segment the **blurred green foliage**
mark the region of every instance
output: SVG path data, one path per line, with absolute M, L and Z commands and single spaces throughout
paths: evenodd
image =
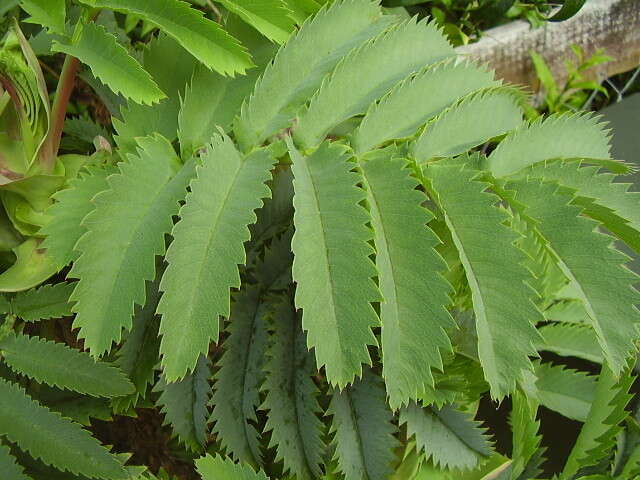
M 527 21 L 534 27 L 539 27 L 549 20 L 556 21 L 566 20 L 575 14 L 584 5 L 584 0 L 568 0 L 563 3 L 560 11 L 550 17 L 553 7 L 558 6 L 558 2 L 551 2 L 544 0 L 383 0 L 383 4 L 387 7 L 405 7 L 410 15 L 429 16 L 435 19 L 455 45 L 463 45 L 477 39 L 482 35 L 482 31 L 516 19 L 522 19 Z

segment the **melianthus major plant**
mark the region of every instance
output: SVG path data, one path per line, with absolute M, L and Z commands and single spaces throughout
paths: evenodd
M 607 130 L 591 115 L 559 115 L 531 123 L 523 122 L 522 91 L 499 83 L 485 67 L 455 59 L 455 52 L 432 23 L 397 20 L 369 0 L 340 0 L 320 10 L 272 56 L 272 46 L 243 31 L 261 73 L 232 79 L 210 72 L 172 38 L 161 34 L 143 51 L 141 62 L 169 97 L 156 106 L 130 102 L 114 115 L 116 149 L 78 160 L 32 231 L 22 231 L 6 199 L 3 203 L 12 226 L 36 244 L 35 253 L 68 278 L 7 296 L 1 306 L 6 315 L 0 336 L 0 470 L 11 479 L 88 478 L 108 479 L 155 478 L 143 467 L 125 466 L 129 456 L 112 454 L 81 425 L 155 403 L 180 443 L 195 457 L 202 478 L 388 479 L 429 478 L 537 478 L 544 458 L 537 415 L 540 404 L 585 424 L 558 478 L 635 479 L 640 469 L 640 438 L 635 418 L 626 412 L 637 340 L 636 277 L 623 266 L 629 259 L 613 247 L 616 238 L 638 251 L 638 196 L 612 179 L 631 168 L 610 158 Z M 494 400 L 512 399 L 513 450 L 509 459 L 495 452 L 488 432 L 473 419 L 480 399 L 487 391 Z M 537 359 L 545 351 L 603 365 L 598 377 Z M 71 315 L 79 338 L 56 344 L 40 321 Z
M 12 266 L 0 276 L 0 291 L 11 292 L 35 286 L 59 270 L 40 249 L 39 229 L 47 222 L 46 209 L 51 203 L 51 196 L 78 175 L 80 168 L 104 161 L 105 152 L 100 151 L 92 157 L 74 154 L 60 155 L 60 144 L 67 108 L 81 62 L 90 67 L 92 73 L 87 80 L 98 89 L 111 88 L 110 102 L 119 103 L 130 101 L 129 113 L 144 114 L 141 106 L 153 104 L 166 99 L 155 111 L 158 119 L 163 118 L 162 110 L 177 104 L 178 100 L 166 98 L 180 83 L 180 73 L 158 79 L 159 65 L 145 67 L 138 61 L 136 52 L 127 50 L 128 37 L 116 24 L 114 12 L 125 15 L 128 23 L 144 22 L 164 34 L 165 54 L 176 55 L 176 48 L 190 53 L 182 63 L 189 70 L 196 58 L 201 64 L 208 80 L 224 75 L 244 74 L 260 57 L 252 58 L 246 46 L 229 32 L 235 32 L 244 37 L 241 21 L 227 30 L 181 0 L 126 1 L 114 0 L 89 0 L 73 4 L 65 0 L 22 0 L 19 6 L 31 16 L 24 21 L 45 27 L 29 43 L 17 24 L 5 36 L 0 54 L 1 80 L 0 122 L 3 126 L 1 140 L 2 164 L 0 172 L 1 194 L 6 213 L 17 232 L 8 228 L 0 246 L 2 252 L 13 251 L 15 259 L 3 259 Z M 294 26 L 320 7 L 316 0 L 263 0 L 244 4 L 235 0 L 219 0 L 228 10 L 275 42 L 284 42 Z M 52 103 L 32 43 L 49 54 L 67 53 Z M 78 119 L 72 131 L 88 133 L 101 129 Z M 150 128 L 163 131 L 161 121 Z M 245 83 L 260 71 L 254 68 Z M 232 103 L 239 93 L 232 93 Z

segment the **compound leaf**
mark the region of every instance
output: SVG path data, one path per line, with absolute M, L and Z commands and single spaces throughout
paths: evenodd
M 112 415 L 111 402 L 125 397 L 94 397 L 77 393 L 69 390 L 63 390 L 43 384 L 40 384 L 37 389 L 30 392 L 31 397 L 53 411 L 60 413 L 61 415 L 85 426 L 91 425 L 91 419 L 98 419 L 107 421 L 112 419 Z
M 574 297 L 575 298 L 565 299 L 564 298 L 545 309 L 543 313 L 546 319 L 552 321 L 573 324 L 587 324 L 590 322 L 588 314 L 582 301 L 578 298 L 578 293 L 577 289 L 573 289 L 576 290 Z M 560 297 L 560 292 L 556 294 Z
M 302 24 L 306 19 L 309 16 L 316 13 L 320 9 L 323 2 L 318 0 L 283 0 L 285 5 L 290 10 L 290 14 L 297 24 Z

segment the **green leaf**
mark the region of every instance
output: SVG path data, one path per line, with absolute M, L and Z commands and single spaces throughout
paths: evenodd
M 552 16 L 547 20 L 554 22 L 559 22 L 567 20 L 577 14 L 583 6 L 587 0 L 565 0 L 562 5 L 559 11 L 558 11 Z
M 251 72 L 247 75 L 235 78 L 225 77 L 201 67 L 197 69 L 191 82 L 187 85 L 181 105 L 178 120 L 178 136 L 183 158 L 188 158 L 200 148 L 204 147 L 210 140 L 219 126 L 227 132 L 235 116 L 239 113 L 241 105 L 244 99 L 250 92 L 256 80 L 256 75 Z M 207 107 L 203 108 L 204 103 Z
M 219 368 L 216 374 L 215 390 L 211 402 L 214 407 L 209 422 L 215 422 L 213 430 L 228 453 L 241 462 L 246 462 L 256 466 L 262 464 L 262 454 L 260 446 L 260 434 L 253 424 L 257 423 L 256 409 L 260 403 L 259 389 L 264 377 L 262 369 L 266 360 L 265 356 L 268 339 L 267 319 L 264 317 L 269 313 L 270 305 L 262 301 L 261 288 L 257 286 L 247 286 L 235 296 L 227 328 L 228 336 L 223 345 L 224 352 L 218 364 Z
M 554 259 L 546 249 L 543 241 L 528 222 L 515 212 L 511 212 L 513 214 L 510 220 L 509 226 L 516 232 L 523 236 L 516 241 L 516 245 L 527 255 L 523 265 L 532 272 L 533 279 L 530 283 L 538 295 L 537 304 L 542 309 L 554 300 L 558 291 L 567 285 L 567 280 L 564 274 L 557 265 Z M 545 314 L 546 310 L 542 313 L 548 319 Z
M 82 225 L 82 221 L 95 207 L 91 201 L 96 194 L 108 189 L 107 176 L 118 171 L 112 167 L 103 168 L 89 167 L 85 172 L 81 172 L 77 178 L 72 179 L 69 183 L 69 188 L 59 191 L 52 197 L 57 201 L 47 209 L 46 213 L 51 219 L 45 226 L 41 228 L 40 233 L 45 236 L 42 247 L 46 249 L 48 254 L 57 264 L 61 268 L 78 258 L 79 253 L 74 248 L 79 238 L 86 232 L 86 228 Z
M 565 159 L 565 161 L 580 161 L 587 165 L 593 165 L 608 169 L 613 173 L 624 175 L 635 173 L 638 171 L 638 167 L 631 163 L 626 162 L 623 160 L 612 159 L 580 158 L 574 158 L 572 159 Z
M 165 414 L 165 424 L 170 425 L 174 434 L 192 451 L 203 451 L 207 441 L 206 430 L 208 412 L 207 407 L 209 399 L 210 387 L 208 381 L 210 376 L 209 361 L 205 356 L 201 356 L 198 360 L 194 371 L 175 383 L 167 383 L 162 377 L 153 391 L 161 392 L 157 402 L 162 406 L 161 413 Z
M 104 397 L 115 397 L 130 394 L 133 390 L 132 385 L 122 371 L 107 363 L 94 361 L 88 354 L 72 349 L 61 343 L 57 343 L 36 337 L 10 334 L 0 340 L 0 354 L 8 366 L 16 372 L 34 379 L 39 382 L 93 396 Z
M 544 88 L 546 96 L 545 101 L 549 106 L 556 102 L 559 96 L 558 87 L 555 79 L 549 67 L 541 55 L 534 51 L 530 51 L 531 58 L 537 77 Z
M 289 9 L 291 17 L 299 24 L 303 24 L 306 18 L 311 15 L 316 13 L 320 9 L 323 2 L 315 0 L 284 0 L 284 4 Z
M 61 35 L 65 34 L 66 0 L 22 0 L 20 3 L 21 8 L 27 12 L 31 17 L 27 18 L 24 22 L 38 24 L 49 29 L 52 33 L 56 33 Z
M 620 473 L 618 478 L 621 480 L 633 480 L 637 478 L 640 473 L 640 445 L 635 445 L 630 453 L 626 462 Z
M 508 87 L 497 87 L 482 90 L 469 94 L 448 108 L 426 125 L 424 131 L 411 147 L 413 157 L 421 163 L 435 157 L 452 157 L 463 153 L 474 147 L 515 128 L 522 123 L 522 110 L 519 104 L 520 92 Z
M 512 395 L 512 408 L 510 419 L 512 430 L 513 446 L 512 457 L 511 479 L 518 480 L 528 480 L 534 476 L 530 475 L 523 478 L 521 476 L 533 462 L 537 461 L 536 454 L 540 451 L 540 447 L 542 436 L 539 434 L 540 422 L 537 418 L 538 406 L 537 402 L 529 398 L 522 392 L 518 390 Z M 540 465 L 535 465 L 536 470 Z
M 152 76 L 168 97 L 153 105 L 143 105 L 131 102 L 121 109 L 120 119 L 114 112 L 113 124 L 118 135 L 114 138 L 119 148 L 120 157 L 125 158 L 129 154 L 135 154 L 138 146 L 136 139 L 158 133 L 171 142 L 177 138 L 178 122 L 178 116 L 186 85 L 191 81 L 195 69 L 198 64 L 195 58 L 191 55 L 174 40 L 166 35 L 161 34 L 145 45 L 142 51 L 142 62 L 144 67 Z M 171 69 L 166 68 L 166 58 L 172 58 Z
M 179 201 L 184 197 L 187 185 L 193 174 L 193 162 L 180 167 L 172 147 L 164 138 L 158 136 L 139 139 L 141 147 L 137 156 L 130 156 L 129 162 L 119 164 L 119 173 L 108 177 L 109 189 L 94 197 L 95 210 L 84 219 L 83 224 L 88 231 L 78 240 L 77 249 L 82 253 L 71 269 L 69 276 L 80 279 L 70 299 L 76 302 L 73 309 L 77 314 L 74 323 L 74 328 L 80 328 L 80 338 L 85 338 L 85 345 L 95 357 L 110 350 L 113 342 L 121 341 L 122 328 L 131 329 L 134 304 L 145 305 L 145 282 L 155 279 L 155 256 L 165 253 L 165 235 L 169 233 L 173 224 L 172 216 L 177 214 Z
M 196 467 L 203 480 L 268 480 L 267 476 L 262 472 L 257 473 L 252 470 L 249 466 L 237 464 L 231 460 L 216 456 L 206 455 L 208 456 L 195 460 Z
M 557 185 L 542 183 L 538 180 L 532 179 L 526 181 L 510 182 L 506 188 L 516 190 L 516 200 L 528 206 L 524 213 L 533 220 L 536 230 L 545 241 L 547 248 L 553 255 L 565 274 L 576 285 L 576 293 L 583 302 L 605 357 L 614 373 L 619 374 L 629 357 L 635 350 L 634 342 L 638 338 L 637 325 L 640 320 L 640 312 L 633 306 L 639 302 L 640 294 L 631 287 L 637 280 L 637 276 L 623 266 L 629 258 L 612 247 L 613 238 L 595 230 L 598 223 L 581 215 L 581 208 L 572 204 L 573 196 L 562 193 Z
M 476 178 L 477 172 L 459 166 L 434 164 L 426 169 L 426 174 L 431 183 L 434 197 L 441 209 L 464 268 L 472 297 L 478 337 L 478 351 L 485 377 L 491 387 L 491 396 L 498 400 L 514 390 L 517 380 L 521 379 L 524 371 L 532 371 L 532 364 L 527 356 L 537 354 L 534 345 L 540 338 L 534 325 L 543 318 L 532 302 L 533 290 L 527 284 L 531 274 L 521 265 L 526 256 L 513 243 L 519 237 L 504 224 L 508 219 L 507 213 L 495 207 L 498 197 L 486 191 L 487 185 Z
M 448 267 L 435 249 L 440 240 L 427 225 L 433 218 L 433 214 L 422 206 L 427 199 L 424 194 L 417 190 L 418 181 L 411 176 L 406 160 L 389 158 L 389 154 L 381 154 L 375 158 L 361 162 L 360 166 L 367 188 L 376 248 L 376 264 L 381 292 L 384 299 L 380 306 L 382 330 L 383 374 L 391 407 L 395 409 L 411 400 L 415 400 L 424 390 L 426 385 L 433 386 L 432 368 L 443 369 L 440 349 L 451 352 L 451 343 L 444 329 L 455 326 L 447 310 L 452 289 L 442 274 Z
M 369 243 L 373 234 L 366 225 L 370 216 L 360 204 L 367 194 L 356 185 L 363 180 L 354 171 L 345 147 L 325 142 L 310 157 L 303 157 L 289 141 L 294 179 L 294 222 L 296 231 L 291 245 L 294 253 L 293 277 L 297 285 L 295 301 L 297 307 L 303 309 L 303 328 L 308 331 L 308 346 L 315 349 L 318 368 L 325 367 L 328 381 L 342 388 L 362 373 L 361 363 L 371 363 L 367 345 L 377 345 L 371 328 L 379 325 L 379 320 L 370 302 L 380 301 L 380 294 L 372 279 L 377 270 L 369 257 L 374 251 Z
M 116 363 L 123 372 L 128 375 L 136 390 L 130 397 L 114 400 L 114 406 L 117 411 L 125 411 L 138 400 L 139 396 L 145 397 L 149 386 L 154 383 L 155 368 L 158 361 L 160 341 L 158 334 L 160 318 L 156 313 L 157 306 L 160 298 L 159 285 L 161 272 L 157 272 L 155 282 L 147 282 L 146 295 L 147 300 L 144 307 L 136 306 L 131 331 L 124 341 L 122 347 L 118 350 Z
M 163 372 L 169 382 L 182 377 L 193 368 L 200 354 L 207 352 L 210 341 L 218 339 L 218 316 L 228 317 L 230 308 L 230 288 L 238 288 L 241 284 L 237 265 L 246 263 L 244 244 L 250 237 L 247 226 L 257 220 L 254 211 L 261 206 L 262 199 L 270 194 L 265 182 L 269 179 L 274 160 L 267 150 L 258 150 L 247 156 L 241 155 L 227 136 L 215 136 L 197 169 L 197 178 L 192 181 L 185 205 L 180 211 L 181 219 L 171 232 L 174 239 L 166 255 L 168 266 L 162 279 L 160 288 L 164 292 L 157 310 L 162 316 L 160 331 L 163 336 L 161 346 Z
M 244 47 L 233 37 L 227 33 L 215 22 L 204 17 L 203 12 L 193 8 L 186 2 L 179 0 L 81 0 L 82 2 L 95 8 L 106 8 L 141 17 L 157 26 L 164 32 L 172 37 L 194 56 L 210 69 L 215 70 L 224 75 L 233 75 L 237 73 L 244 73 L 246 69 L 253 66 L 250 56 Z
M 468 414 L 456 409 L 452 406 L 446 406 L 441 409 L 432 407 L 424 408 L 413 402 L 400 410 L 400 424 L 407 424 L 407 434 L 415 440 L 418 451 L 425 453 L 426 457 L 431 459 L 437 467 L 447 469 L 462 469 L 466 470 L 476 466 L 485 458 L 491 456 L 492 448 L 483 428 Z
M 293 198 L 294 194 L 293 185 L 293 174 L 289 166 L 284 167 L 275 168 L 273 172 L 273 179 L 270 183 L 271 194 L 270 198 L 265 199 L 263 207 L 257 213 L 257 222 L 250 227 L 252 240 L 251 249 L 256 250 L 260 250 L 261 246 L 264 242 L 289 228 L 292 223 L 293 215 L 294 211 L 293 206 Z
M 594 397 L 596 385 L 596 377 L 587 374 L 579 371 L 565 368 L 560 365 L 552 365 L 544 362 L 536 367 L 536 374 L 538 378 L 536 382 L 538 398 L 542 405 L 567 417 L 582 422 L 586 421 Z
M 0 396 L 3 400 L 0 404 L 0 435 L 5 435 L 8 440 L 15 443 L 23 450 L 28 452 L 32 457 L 42 460 L 45 464 L 53 466 L 60 470 L 106 480 L 125 480 L 131 478 L 122 463 L 86 431 L 77 424 L 42 406 L 27 396 L 26 392 L 20 387 L 0 378 Z
M 0 292 L 17 292 L 30 289 L 44 282 L 58 271 L 59 268 L 45 250 L 41 246 L 41 239 L 34 237 L 30 237 L 12 250 L 16 257 L 15 263 L 10 267 L 0 274 Z
M 118 43 L 116 37 L 110 33 L 103 27 L 94 23 L 87 23 L 83 28 L 81 36 L 77 41 L 70 45 L 54 42 L 52 50 L 58 52 L 62 52 L 75 57 L 90 67 L 94 75 L 101 80 L 115 92 L 138 103 L 153 104 L 166 96 L 155 83 L 151 77 L 133 57 L 129 55 L 126 49 Z
M 123 397 L 112 398 L 98 397 L 93 397 L 76 393 L 68 390 L 62 390 L 42 384 L 40 384 L 37 389 L 32 390 L 30 394 L 32 398 L 42 404 L 46 405 L 51 410 L 59 413 L 63 416 L 83 425 L 90 426 L 92 419 L 98 419 L 107 421 L 112 419 L 112 415 L 111 402 L 118 400 Z
M 266 398 L 260 409 L 268 411 L 265 432 L 271 431 L 269 447 L 276 448 L 276 462 L 284 461 L 284 473 L 293 475 L 300 480 L 319 478 L 322 473 L 321 467 L 325 454 L 324 427 L 318 416 L 322 413 L 317 399 L 319 392 L 311 376 L 315 374 L 315 365 L 313 356 L 307 349 L 304 333 L 293 305 L 286 298 L 274 312 L 272 343 L 269 350 L 269 359 L 266 365 L 266 378 L 262 389 L 266 391 Z
M 218 0 L 225 8 L 241 17 L 246 22 L 272 41 L 283 43 L 287 40 L 294 28 L 293 21 L 289 16 L 289 12 L 282 0 Z
M 396 25 L 348 54 L 323 82 L 319 89 L 310 100 L 309 107 L 299 115 L 293 131 L 295 142 L 305 148 L 317 146 L 333 127 L 356 115 L 365 113 L 372 102 L 380 98 L 401 80 L 428 65 L 453 56 L 455 51 L 433 23 L 419 22 L 414 18 Z
M 603 124 L 599 122 L 599 118 L 587 113 L 573 114 L 553 115 L 522 126 L 507 136 L 496 148 L 487 159 L 487 169 L 496 177 L 503 177 L 514 173 L 524 168 L 545 160 L 559 158 L 595 158 L 610 159 L 609 139 Z
M 393 19 L 389 16 L 383 16 L 379 6 L 371 0 L 342 0 L 325 7 L 316 15 L 304 24 L 302 28 L 283 45 L 260 79 L 256 83 L 253 93 L 243 105 L 241 113 L 234 126 L 235 136 L 243 151 L 247 151 L 258 145 L 281 129 L 287 127 L 300 108 L 320 85 L 325 75 L 331 71 L 341 58 L 355 46 L 371 38 L 386 28 Z
M 102 125 L 97 123 L 88 116 L 86 115 L 75 117 L 67 118 L 64 123 L 63 130 L 65 134 L 83 143 L 83 144 L 92 145 L 96 136 L 101 136 L 110 141 L 111 137 L 110 132 Z
M 293 258 L 293 254 L 291 250 L 291 241 L 293 233 L 293 229 L 290 225 L 287 230 L 279 236 L 274 235 L 269 245 L 263 245 L 263 261 L 258 260 L 256 265 L 252 273 L 256 280 L 261 284 L 263 289 L 266 294 L 288 289 L 292 285 L 291 269 Z
M 69 298 L 75 286 L 74 283 L 61 283 L 44 285 L 38 288 L 18 293 L 11 301 L 11 309 L 12 313 L 25 321 L 32 322 L 55 318 L 60 318 L 72 315 L 72 305 Z
M 621 430 L 620 424 L 628 415 L 625 408 L 632 397 L 628 392 L 634 379 L 631 375 L 628 366 L 618 378 L 605 363 L 600 374 L 596 388 L 595 397 L 585 423 L 568 458 L 561 476 L 562 479 L 570 479 L 582 468 L 597 464 L 610 453 L 616 442 L 616 436 Z
M 327 414 L 333 416 L 331 430 L 334 434 L 333 443 L 335 450 L 334 458 L 338 464 L 339 470 L 347 480 L 359 480 L 365 478 L 371 480 L 386 480 L 393 472 L 393 464 L 396 459 L 394 451 L 399 443 L 394 436 L 398 428 L 392 423 L 393 415 L 386 405 L 384 385 L 378 376 L 367 372 L 362 379 L 340 391 L 334 390 Z
M 0 469 L 3 473 L 3 478 L 6 480 L 31 480 L 31 478 L 25 474 L 22 466 L 18 464 L 15 458 L 11 454 L 10 448 L 0 443 Z
M 561 296 L 561 292 L 558 292 L 557 296 L 560 301 L 553 304 L 543 312 L 546 320 L 565 323 L 578 324 L 586 324 L 590 323 L 589 317 L 583 302 L 578 298 L 566 299 Z M 575 297 L 578 297 L 578 290 L 576 289 Z M 569 286 L 574 287 L 570 283 Z
M 455 63 L 451 60 L 428 66 L 415 75 L 410 76 L 398 84 L 378 102 L 371 104 L 355 133 L 351 142 L 356 153 L 363 153 L 387 141 L 413 135 L 417 128 L 465 95 L 481 88 L 498 86 L 499 82 L 493 79 L 493 73 L 468 62 Z M 424 93 L 437 91 L 437 95 Z
M 575 324 L 550 324 L 539 329 L 544 341 L 538 346 L 538 351 L 549 351 L 562 356 L 570 356 L 597 363 L 603 363 L 602 354 L 595 333 L 591 327 L 585 325 Z
M 619 183 L 618 176 L 610 173 L 600 173 L 600 166 L 582 166 L 581 161 L 555 161 L 553 162 L 544 162 L 526 170 L 528 176 L 542 178 L 548 181 L 553 181 L 574 191 L 580 197 L 573 201 L 584 208 L 584 213 L 601 222 L 612 232 L 624 241 L 635 250 L 640 252 L 640 192 L 629 192 L 632 183 Z
M 0 7 L 0 16 L 3 16 L 8 12 L 17 6 L 20 2 L 20 0 L 8 0 L 3 3 Z M 294 2 L 299 0 L 293 0 Z M 300 1 L 304 1 L 306 0 L 302 0 Z

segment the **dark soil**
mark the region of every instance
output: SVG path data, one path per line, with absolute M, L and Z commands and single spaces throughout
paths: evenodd
M 134 452 L 128 463 L 132 465 L 147 465 L 154 474 L 161 468 L 183 480 L 199 480 L 192 463 L 179 458 L 171 447 L 172 443 L 169 429 L 162 426 L 163 416 L 155 409 L 137 409 L 137 418 L 125 416 L 115 416 L 112 422 L 94 420 L 91 430 L 98 439 L 104 444 L 113 446 L 113 451 L 119 453 Z

